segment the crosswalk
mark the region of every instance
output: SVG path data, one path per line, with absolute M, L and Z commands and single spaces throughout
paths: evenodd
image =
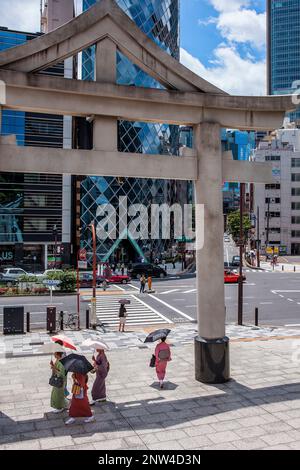
M 97 318 L 107 327 L 116 327 L 119 323 L 118 313 L 120 305 L 119 300 L 122 299 L 128 299 L 131 303 L 125 306 L 128 314 L 126 321 L 127 325 L 137 326 L 146 325 L 154 325 L 172 323 L 169 319 L 144 302 L 143 300 L 132 294 L 122 293 L 119 295 L 107 295 L 97 296 L 96 301 Z M 85 301 L 90 300 L 90 296 L 88 297 L 83 295 L 81 300 Z

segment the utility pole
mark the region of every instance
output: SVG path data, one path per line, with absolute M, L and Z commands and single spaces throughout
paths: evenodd
M 259 221 L 260 211 L 259 206 L 257 206 L 256 226 L 257 234 L 257 267 L 260 268 L 260 219 Z
M 92 322 L 92 329 L 96 329 L 97 324 L 96 303 L 96 295 L 97 273 L 97 267 L 96 246 L 96 234 L 95 225 L 93 221 L 90 225 L 91 230 L 92 234 L 93 250 L 93 292 L 91 301 L 92 319 L 91 324 Z
M 54 258 L 55 260 L 54 265 L 54 269 L 56 269 L 57 261 L 57 237 L 58 233 L 57 229 L 57 225 L 54 225 L 53 228 L 53 232 L 55 244 L 54 251 Z
M 270 197 L 268 198 L 267 215 L 267 220 L 266 237 L 266 253 L 267 255 L 267 251 L 269 243 L 269 234 L 270 218 Z
M 241 183 L 240 186 L 240 234 L 239 238 L 240 260 L 239 270 L 238 293 L 238 325 L 243 325 L 243 256 L 244 234 L 244 228 L 243 224 L 244 210 L 245 188 L 245 183 Z

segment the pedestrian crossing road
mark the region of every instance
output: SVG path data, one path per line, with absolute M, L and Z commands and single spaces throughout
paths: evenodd
M 135 295 L 124 293 L 120 293 L 120 295 L 105 295 L 97 296 L 96 307 L 97 305 L 97 318 L 107 327 L 117 327 L 119 323 L 118 311 L 119 313 L 119 299 L 128 299 L 131 303 L 126 306 L 128 314 L 126 321 L 127 325 L 135 326 L 164 324 L 168 323 L 172 323 L 172 321 L 157 311 Z M 81 297 L 83 301 L 90 300 L 90 296 L 83 296 Z

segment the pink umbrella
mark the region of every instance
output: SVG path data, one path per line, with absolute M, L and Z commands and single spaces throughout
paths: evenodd
M 72 340 L 69 338 L 63 335 L 56 335 L 51 337 L 51 340 L 56 343 L 61 344 L 68 349 L 77 350 L 77 349 Z

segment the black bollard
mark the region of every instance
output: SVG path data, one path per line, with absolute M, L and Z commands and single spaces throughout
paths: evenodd
M 60 311 L 60 329 L 63 330 L 64 330 L 64 322 L 63 324 L 64 316 L 64 312 L 62 311 Z
M 294 266 L 294 272 L 296 272 L 296 266 Z
M 26 312 L 26 332 L 29 333 L 30 333 L 30 312 Z
M 256 306 L 255 311 L 255 326 L 258 326 L 258 309 Z
M 284 271 L 284 265 L 282 265 L 282 271 Z
M 86 329 L 89 329 L 90 327 L 90 318 L 89 320 L 90 314 L 89 309 L 87 309 L 86 312 Z

